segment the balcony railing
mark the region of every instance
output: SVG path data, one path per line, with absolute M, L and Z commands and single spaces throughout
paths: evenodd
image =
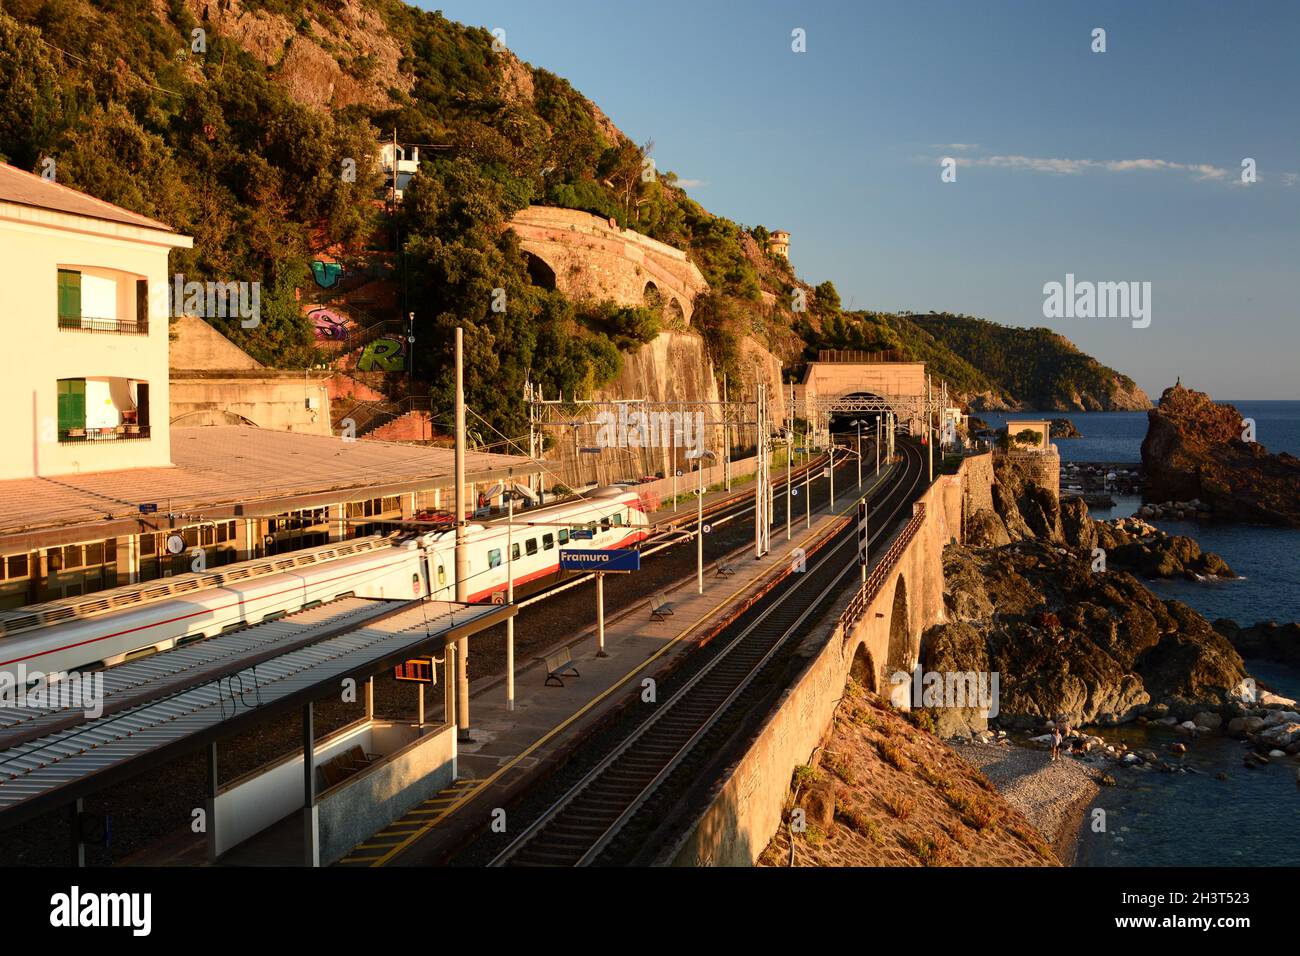
M 59 315 L 57 326 L 61 329 L 119 334 L 148 335 L 148 321 L 131 318 L 107 318 L 84 316 L 71 316 Z
M 115 427 L 96 428 L 92 427 L 63 429 L 59 430 L 58 439 L 60 444 L 91 443 L 109 441 L 142 440 L 150 438 L 150 425 L 120 425 Z

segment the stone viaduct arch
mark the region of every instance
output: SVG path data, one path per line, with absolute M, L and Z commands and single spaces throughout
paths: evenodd
M 667 319 L 689 324 L 697 296 L 709 288 L 701 273 L 683 251 L 586 212 L 534 205 L 519 212 L 508 224 L 516 233 L 529 264 L 529 273 L 535 284 L 558 289 L 573 299 L 609 300 L 624 306 L 659 305 Z

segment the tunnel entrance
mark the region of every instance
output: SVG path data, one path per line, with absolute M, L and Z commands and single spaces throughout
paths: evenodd
M 883 411 L 860 411 L 858 412 L 832 412 L 830 426 L 833 433 L 857 436 L 857 426 L 853 423 L 860 420 L 862 437 L 864 442 L 870 437 L 875 438 L 877 418 L 883 419 Z M 868 392 L 857 392 L 842 396 L 841 401 L 850 402 L 858 400 L 882 400 L 882 396 Z M 883 420 L 881 426 L 882 430 L 884 426 Z

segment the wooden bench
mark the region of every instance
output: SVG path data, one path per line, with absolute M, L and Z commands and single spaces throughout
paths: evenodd
M 733 576 L 736 571 L 735 566 L 719 561 L 714 564 L 715 576 L 722 577 Z
M 318 768 L 321 789 L 329 789 L 369 766 L 379 756 L 365 753 L 360 746 L 354 746 L 322 763 Z
M 544 663 L 547 672 L 544 686 L 552 686 L 552 681 L 556 682 L 554 686 L 564 687 L 564 676 L 579 677 L 580 675 L 572 661 L 570 650 L 567 646 L 555 653 L 535 659 Z
M 659 592 L 651 599 L 650 606 L 651 619 L 657 621 L 664 621 L 666 617 L 673 614 L 673 604 L 669 602 L 663 592 Z

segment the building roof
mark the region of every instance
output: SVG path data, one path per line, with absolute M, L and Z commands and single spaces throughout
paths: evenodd
M 0 201 L 151 229 L 174 232 L 170 226 L 93 197 L 84 193 L 4 163 L 0 163 Z
M 80 537 L 63 537 L 68 542 L 131 532 L 110 527 L 110 522 L 138 519 L 140 503 L 156 503 L 164 525 L 166 512 L 206 517 L 265 516 L 292 509 L 453 484 L 455 452 L 450 448 L 364 440 L 346 441 L 334 437 L 276 431 L 249 426 L 172 427 L 171 454 L 174 467 L 142 468 L 0 481 L 0 537 L 76 528 L 84 532 Z M 542 469 L 526 457 L 470 451 L 466 457 L 466 481 L 503 479 L 510 468 L 518 478 Z M 93 462 L 96 448 L 86 447 L 83 467 Z
M 413 656 L 426 656 L 437 647 L 481 631 L 517 613 L 515 605 L 459 605 L 443 601 L 373 601 L 347 597 L 270 622 L 153 655 L 150 660 L 127 663 L 104 672 L 101 716 L 89 719 L 78 706 L 35 710 L 14 708 L 0 727 L 0 824 L 11 825 L 213 742 L 242 732 L 296 710 L 337 688 L 346 677 L 362 680 Z M 242 673 L 239 686 L 257 705 L 231 706 L 228 678 Z

